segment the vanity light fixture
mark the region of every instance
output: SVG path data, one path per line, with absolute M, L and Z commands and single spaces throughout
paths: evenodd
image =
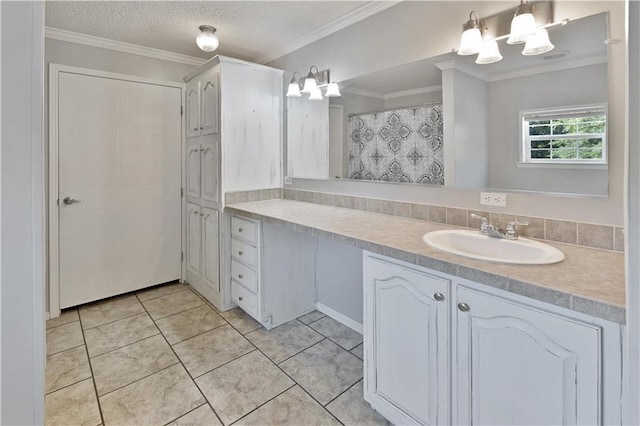
M 497 62 L 503 59 L 498 46 L 497 42 L 506 38 L 508 44 L 516 44 L 525 43 L 522 54 L 527 56 L 544 54 L 552 50 L 554 46 L 549 39 L 548 28 L 560 25 L 565 25 L 570 21 L 566 19 L 554 23 L 552 17 L 552 6 L 550 1 L 544 1 L 530 4 L 525 0 L 521 0 L 520 4 L 516 9 L 515 13 L 505 12 L 481 20 L 473 10 L 470 14 L 470 19 L 464 24 L 460 45 L 457 53 L 461 55 L 468 55 L 478 53 L 476 64 L 489 64 Z M 491 34 L 491 29 L 506 27 L 507 19 L 511 19 L 511 32 L 507 34 Z M 536 25 L 536 19 L 540 22 L 548 22 L 544 25 Z
M 206 52 L 213 52 L 218 48 L 219 44 L 219 40 L 216 34 L 216 28 L 212 26 L 207 25 L 203 25 L 199 27 L 200 33 L 195 40 L 197 44 L 200 49 Z
M 331 82 L 329 70 L 319 71 L 315 65 L 310 67 L 309 73 L 303 79 L 299 72 L 295 72 L 289 84 L 286 96 L 289 97 L 300 97 L 302 93 L 308 93 L 310 100 L 322 100 L 323 98 L 321 88 L 326 87 L 326 91 L 325 96 L 330 97 L 336 97 L 341 96 L 337 82 Z

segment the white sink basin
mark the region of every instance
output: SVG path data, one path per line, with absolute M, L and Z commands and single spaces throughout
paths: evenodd
M 430 246 L 451 253 L 475 259 L 514 264 L 550 264 L 562 261 L 566 257 L 560 250 L 543 243 L 524 238 L 512 240 L 493 238 L 481 234 L 477 231 L 467 230 L 443 230 L 426 233 L 423 237 L 423 241 Z

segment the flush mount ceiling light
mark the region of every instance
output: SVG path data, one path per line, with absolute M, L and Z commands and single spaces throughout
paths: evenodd
M 458 50 L 458 54 L 463 55 L 468 55 L 477 54 L 480 50 L 482 43 L 482 36 L 479 22 L 477 14 L 473 11 L 469 14 L 469 19 L 463 26 L 463 32 L 461 38 L 460 46 Z
M 199 27 L 200 33 L 195 40 L 197 44 L 200 49 L 206 52 L 213 52 L 218 48 L 219 44 L 219 40 L 216 34 L 216 28 L 212 26 L 207 25 L 203 25 Z
M 311 66 L 307 75 L 303 79 L 299 72 L 295 72 L 289 84 L 286 96 L 289 97 L 300 97 L 302 93 L 308 93 L 310 100 L 323 100 L 321 88 L 326 87 L 325 97 L 336 97 L 341 96 L 337 82 L 331 82 L 329 70 L 319 71 L 316 66 Z
M 476 13 L 472 11 L 468 21 L 464 24 L 458 54 L 463 55 L 478 54 L 476 64 L 489 64 L 497 62 L 503 59 L 497 42 L 506 38 L 508 44 L 526 43 L 522 53 L 526 56 L 545 54 L 555 48 L 550 40 L 547 29 L 558 25 L 565 25 L 570 21 L 566 19 L 559 22 L 553 23 L 553 10 L 551 1 L 541 1 L 530 5 L 526 0 L 522 0 L 514 12 L 505 12 L 485 18 L 479 19 Z M 510 28 L 511 32 L 507 34 L 501 33 L 496 34 L 495 31 L 504 28 Z M 543 23 L 541 26 L 536 23 Z

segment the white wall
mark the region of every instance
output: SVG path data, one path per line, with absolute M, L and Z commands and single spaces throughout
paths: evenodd
M 487 2 L 461 1 L 423 1 L 419 2 L 404 2 L 273 61 L 269 65 L 287 70 L 287 76 L 294 71 L 305 69 L 314 63 L 320 69 L 330 68 L 333 80 L 339 82 L 391 67 L 450 52 L 459 43 L 460 29 L 472 9 L 480 16 L 486 16 L 512 8 L 514 4 L 497 1 Z M 618 143 L 610 145 L 610 160 L 609 197 L 605 199 L 574 198 L 513 193 L 508 196 L 508 207 L 497 211 L 623 226 L 624 123 L 622 119 L 625 113 L 625 43 L 611 44 L 608 65 L 609 87 L 609 115 L 618 119 L 610 128 L 609 139 Z M 475 209 L 480 209 L 478 192 L 448 189 L 364 182 L 295 180 L 293 188 L 393 199 L 403 201 L 430 203 Z M 625 40 L 625 1 L 555 1 L 555 15 L 558 20 L 564 18 L 575 19 L 606 11 L 610 13 L 610 35 L 612 39 Z
M 602 195 L 606 195 L 608 190 L 608 170 L 580 169 L 518 168 L 515 163 L 519 160 L 520 137 L 519 116 L 520 111 L 541 108 L 587 104 L 607 102 L 607 64 L 597 64 L 575 68 L 492 82 L 488 83 L 489 141 L 489 187 L 496 188 Z M 609 125 L 618 126 L 624 121 L 624 117 L 612 116 Z M 619 146 L 624 141 L 612 139 L 613 146 Z M 548 84 L 553 80 L 553 85 Z
M 43 234 L 44 220 L 42 111 L 43 77 L 42 63 L 44 28 L 44 2 L 1 2 L 1 49 L 2 65 L 1 88 L 1 195 L 1 310 L 1 397 L 2 415 L 0 422 L 8 425 L 29 424 L 42 424 L 44 420 L 44 247 Z

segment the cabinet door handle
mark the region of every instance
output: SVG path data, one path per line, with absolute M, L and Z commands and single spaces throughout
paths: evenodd
M 204 128 L 205 127 L 200 127 L 200 130 L 203 130 Z
M 241 295 L 239 298 L 239 301 L 242 301 L 243 299 L 243 298 Z
M 243 278 L 243 274 L 238 274 L 238 278 L 241 279 Z
M 239 251 L 238 254 L 240 256 L 244 255 L 243 254 L 243 251 Z
M 445 300 L 445 296 L 441 293 L 435 293 L 434 295 L 434 299 L 437 301 L 443 301 Z
M 239 228 L 238 231 L 240 233 L 244 232 L 243 231 L 243 228 Z
M 470 311 L 470 306 L 468 304 L 464 303 L 459 303 L 458 305 L 458 309 L 463 312 L 467 312 Z

